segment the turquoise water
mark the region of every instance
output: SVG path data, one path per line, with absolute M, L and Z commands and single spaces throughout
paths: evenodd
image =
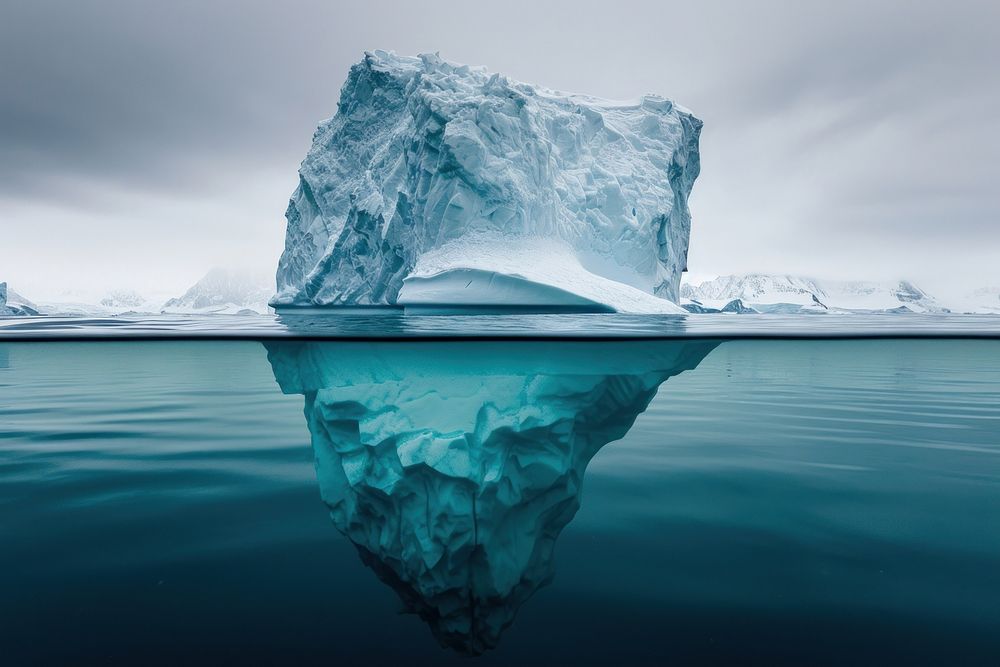
M 11 665 L 50 663 L 450 664 L 866 663 L 996 663 L 1000 636 L 1000 341 L 918 338 L 875 340 L 700 340 L 589 342 L 110 341 L 0 343 L 0 662 Z

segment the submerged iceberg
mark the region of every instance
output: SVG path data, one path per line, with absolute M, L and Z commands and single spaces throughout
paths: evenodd
M 426 621 L 441 644 L 474 655 L 496 646 L 502 631 L 512 623 L 520 605 L 553 577 L 555 540 L 578 510 L 586 465 L 601 447 L 624 436 L 667 378 L 694 367 L 718 344 L 712 341 L 477 343 L 456 349 L 456 343 L 374 343 L 279 341 L 265 343 L 274 374 L 284 394 L 303 394 L 321 495 L 336 527 L 356 546 L 363 562 L 398 593 L 407 609 Z
M 299 184 L 288 205 L 286 242 L 277 273 L 276 306 L 387 305 L 427 308 L 442 306 L 514 306 L 636 312 L 685 312 L 676 305 L 681 274 L 686 268 L 690 223 L 688 197 L 700 167 L 698 147 L 701 121 L 671 101 L 650 94 L 632 102 L 617 102 L 547 90 L 433 56 L 405 57 L 377 50 L 351 68 L 334 117 L 320 124 L 299 173 Z

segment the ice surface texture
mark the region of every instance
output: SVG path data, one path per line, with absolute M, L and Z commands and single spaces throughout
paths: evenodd
M 711 341 L 592 343 L 484 343 L 463 351 L 448 343 L 393 344 L 300 342 L 267 342 L 269 359 L 282 392 L 305 395 L 305 414 L 312 440 L 320 491 L 336 527 L 356 545 L 364 562 L 398 592 L 408 610 L 420 614 L 442 644 L 473 655 L 494 647 L 522 603 L 554 575 L 553 550 L 558 535 L 578 510 L 585 466 L 604 444 L 623 437 L 666 379 L 696 366 L 717 343 Z
M 286 243 L 277 271 L 277 305 L 588 305 L 597 310 L 636 312 L 675 312 L 681 273 L 685 268 L 690 227 L 688 197 L 700 166 L 698 148 L 701 121 L 669 100 L 650 95 L 628 103 L 555 92 L 429 55 L 408 58 L 377 50 L 352 67 L 342 91 L 336 116 L 319 124 L 288 208 Z

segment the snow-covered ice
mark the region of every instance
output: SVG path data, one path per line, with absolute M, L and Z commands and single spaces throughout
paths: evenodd
M 688 197 L 700 167 L 698 147 L 701 122 L 682 107 L 653 94 L 625 103 L 547 90 L 428 54 L 410 58 L 376 50 L 350 69 L 335 116 L 319 125 L 287 211 L 286 245 L 278 267 L 276 305 L 417 305 L 578 307 L 631 312 L 684 312 L 676 305 L 681 274 L 685 270 L 690 226 Z
M 549 239 L 510 238 L 498 233 L 485 233 L 448 242 L 421 255 L 412 272 L 403 282 L 398 301 L 408 307 L 430 307 L 441 304 L 456 306 L 501 306 L 513 304 L 546 307 L 578 308 L 582 310 L 639 313 L 677 313 L 674 304 L 635 287 L 602 277 L 585 269 L 572 247 L 565 243 Z M 544 256 L 544 261 L 525 263 L 525 257 Z

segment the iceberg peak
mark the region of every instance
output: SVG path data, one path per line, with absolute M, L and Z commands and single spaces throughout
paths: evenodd
M 329 306 L 338 305 L 574 307 L 629 312 L 684 312 L 676 305 L 681 273 L 685 270 L 690 223 L 687 200 L 700 168 L 698 144 L 702 122 L 672 101 L 651 94 L 627 103 L 559 92 L 519 82 L 481 68 L 449 62 L 435 53 L 411 57 L 373 50 L 351 69 L 341 92 L 336 116 L 321 123 L 299 171 L 299 184 L 288 205 L 286 243 L 277 271 L 278 293 L 272 302 L 278 306 Z

